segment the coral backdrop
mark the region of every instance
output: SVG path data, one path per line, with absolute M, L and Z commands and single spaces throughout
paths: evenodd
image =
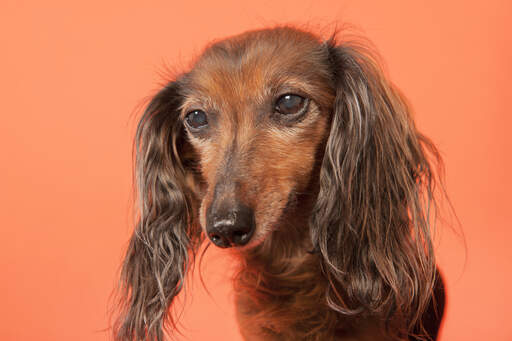
M 0 340 L 79 341 L 109 340 L 108 300 L 116 281 L 118 268 L 132 227 L 129 206 L 131 182 L 131 141 L 136 120 L 132 117 L 143 99 L 158 89 L 164 64 L 183 71 L 208 41 L 247 30 L 282 23 L 311 24 L 313 28 L 333 27 L 333 23 L 351 23 L 373 41 L 386 62 L 388 74 L 411 100 L 419 128 L 437 143 L 446 161 L 448 190 L 465 235 L 463 239 L 447 227 L 438 239 L 439 262 L 448 286 L 448 307 L 441 340 L 512 340 L 511 305 L 512 218 L 510 201 L 511 185 L 511 124 L 512 28 L 510 22 L 512 2 L 496 0 L 478 1 L 391 1 L 319 0 L 297 1 L 264 0 L 251 2 L 221 0 L 211 1 L 19 1 L 3 0 L 0 6 L 0 96 L 1 100 L 0 229 Z M 221 251 L 210 248 L 203 265 L 209 296 L 197 280 L 188 289 L 188 300 L 183 312 L 183 340 L 240 340 L 234 317 L 229 279 L 231 261 Z

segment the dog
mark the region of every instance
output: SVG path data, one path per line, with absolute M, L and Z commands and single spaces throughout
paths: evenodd
M 150 101 L 137 126 L 134 145 L 135 165 L 134 177 L 138 195 L 138 221 L 128 247 L 121 273 L 121 311 L 114 330 L 115 340 L 163 340 L 166 332 L 171 335 L 177 330 L 176 319 L 169 311 L 174 299 L 183 288 L 186 276 L 201 245 L 207 241 L 237 256 L 240 266 L 234 278 L 237 318 L 243 338 L 248 341 L 304 340 L 436 340 L 444 309 L 444 286 L 436 266 L 431 234 L 436 204 L 436 185 L 441 182 L 436 168 L 442 161 L 434 144 L 417 130 L 404 97 L 386 78 L 377 60 L 366 45 L 350 40 L 339 41 L 339 32 L 325 41 L 313 33 L 288 26 L 251 31 L 211 44 L 189 70 L 169 82 Z

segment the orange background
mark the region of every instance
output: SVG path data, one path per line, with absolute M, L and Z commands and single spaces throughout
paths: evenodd
M 418 126 L 437 143 L 446 161 L 448 190 L 464 232 L 468 250 L 465 254 L 463 240 L 447 227 L 438 241 L 439 262 L 448 286 L 448 307 L 441 340 L 512 340 L 511 306 L 512 212 L 509 197 L 511 191 L 510 86 L 512 59 L 512 2 L 495 0 L 477 1 L 385 1 L 325 0 L 293 1 L 261 0 L 251 4 L 238 1 L 149 1 L 145 2 L 75 1 L 2 1 L 0 8 L 0 73 L 1 143 L 0 192 L 1 228 L 0 263 L 0 340 L 109 340 L 107 305 L 130 232 L 131 142 L 135 121 L 129 117 L 143 99 L 157 90 L 164 64 L 183 69 L 209 40 L 278 23 L 310 23 L 321 28 L 338 21 L 352 23 L 374 42 L 386 62 L 390 78 L 407 94 L 416 112 Z M 187 340 L 240 340 L 234 319 L 227 258 L 220 251 L 209 248 L 204 270 L 210 297 L 196 280 L 190 290 L 183 320 Z

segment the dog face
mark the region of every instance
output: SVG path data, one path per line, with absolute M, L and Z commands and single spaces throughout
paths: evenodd
M 184 98 L 180 116 L 186 130 L 188 139 L 199 157 L 199 166 L 204 183 L 199 215 L 200 224 L 212 242 L 221 247 L 257 245 L 275 228 L 285 209 L 297 193 L 304 191 L 307 186 L 318 148 L 325 137 L 334 93 L 326 61 L 326 52 L 314 37 L 289 30 L 276 30 L 251 33 L 218 43 L 209 48 L 198 61 L 192 71 L 181 80 Z
M 435 190 L 438 178 L 430 163 L 442 165 L 437 149 L 427 138 L 417 131 L 406 102 L 396 88 L 384 76 L 377 61 L 364 43 L 353 41 L 336 42 L 335 35 L 325 42 L 310 33 L 286 27 L 249 32 L 217 43 L 206 50 L 190 71 L 170 82 L 152 98 L 138 124 L 135 139 L 135 172 L 139 217 L 127 251 L 121 276 L 123 285 L 120 316 L 117 322 L 117 340 L 162 340 L 166 317 L 174 330 L 177 321 L 166 312 L 184 285 L 186 274 L 203 240 L 203 232 L 219 247 L 238 247 L 246 259 L 252 256 L 265 260 L 257 268 L 268 266 L 268 261 L 288 263 L 291 252 L 316 258 L 324 276 L 318 281 L 326 281 L 325 301 L 333 311 L 352 316 L 367 314 L 379 316 L 403 336 L 415 332 L 416 324 L 430 302 L 436 274 L 430 230 L 436 207 Z M 300 227 L 293 230 L 290 221 L 300 222 Z

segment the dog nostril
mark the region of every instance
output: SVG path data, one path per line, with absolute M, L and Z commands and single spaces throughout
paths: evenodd
M 231 243 L 226 237 L 219 233 L 212 232 L 214 233 L 209 233 L 208 235 L 211 241 L 216 245 L 223 248 L 229 247 Z
M 239 238 L 247 234 L 247 232 L 243 231 L 236 231 L 233 233 L 233 237 L 236 238 L 238 237 Z
M 251 236 L 251 230 L 245 229 L 241 229 L 243 230 L 237 230 L 232 232 L 231 239 L 232 243 L 236 245 L 243 245 L 247 243 Z

